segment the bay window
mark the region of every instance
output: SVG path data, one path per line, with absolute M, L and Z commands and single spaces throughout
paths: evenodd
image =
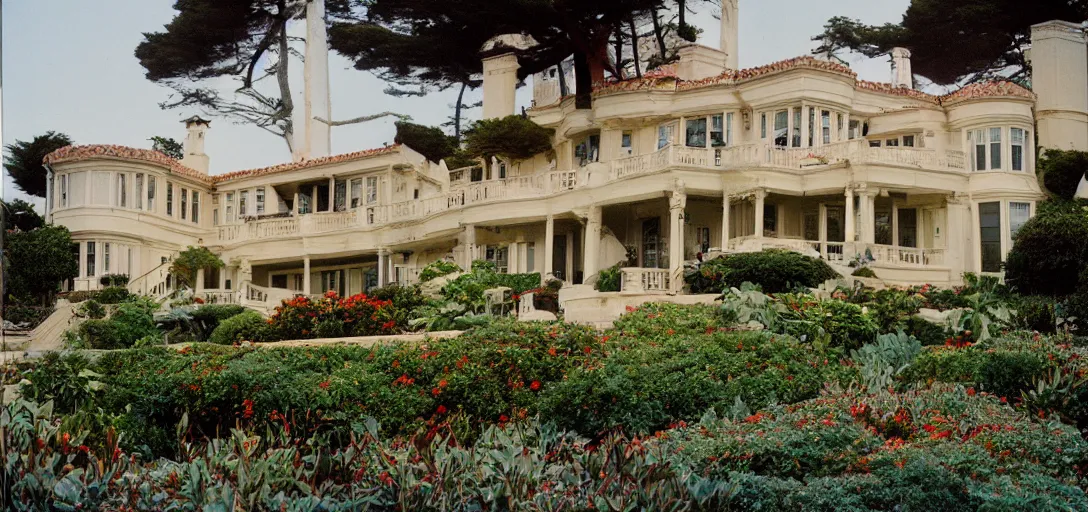
M 982 272 L 1000 272 L 1002 256 L 1000 202 L 978 203 L 979 212 L 981 268 Z
M 362 178 L 351 179 L 350 186 L 350 202 L 351 208 L 356 208 L 361 205 L 362 197 Z
M 809 107 L 808 134 L 808 147 L 815 147 L 816 116 L 816 109 L 813 107 Z
M 760 139 L 767 139 L 767 114 L 762 112 L 760 123 L 761 135 Z
M 706 147 L 707 129 L 707 121 L 705 117 L 703 118 L 687 120 L 686 125 L 685 145 L 691 147 Z
M 726 135 L 725 119 L 723 115 L 711 115 L 710 140 L 711 147 L 720 147 L 728 145 Z
M 166 195 L 166 215 L 172 217 L 173 215 L 173 186 L 172 182 L 167 182 Z
M 1025 130 L 1018 128 L 1013 128 L 1010 130 L 1011 148 L 1011 167 L 1013 171 L 1024 171 L 1024 156 Z
M 239 205 L 238 212 L 239 216 L 244 218 L 247 214 L 247 207 L 248 191 L 244 190 L 239 192 Z
M 968 130 L 966 135 L 971 171 L 1000 170 L 1023 171 L 1028 167 L 1027 142 L 1030 138 L 1030 133 L 1023 128 L 1009 127 L 988 127 L 984 128 Z
M 378 177 L 366 177 L 367 197 L 367 204 L 375 204 L 378 199 Z
M 657 149 L 662 149 L 672 143 L 676 126 L 673 122 L 668 124 L 660 125 L 658 128 L 658 140 Z
M 1001 155 L 1001 136 L 1002 128 L 989 128 L 990 154 L 990 168 L 996 170 L 1002 168 Z
M 148 175 L 147 192 L 147 207 L 149 211 L 155 211 L 155 204 L 156 184 L 157 180 L 155 177 Z
M 192 202 L 191 221 L 194 223 L 199 223 L 199 200 L 200 196 L 199 192 L 194 190 L 192 193 Z
M 181 220 L 187 220 L 188 196 L 188 190 L 184 188 L 181 188 L 180 193 L 180 216 Z
M 127 175 L 121 172 L 118 176 L 118 193 L 117 206 L 122 207 L 126 207 L 127 203 L 127 186 L 126 179 Z
M 794 108 L 793 113 L 792 146 L 796 148 L 802 146 L 802 132 L 801 128 L 802 116 L 802 111 L 798 108 Z
M 830 111 L 825 110 L 821 112 L 821 136 L 822 144 L 831 144 L 831 115 Z M 839 123 L 841 129 L 841 116 L 840 114 Z
M 256 209 L 256 213 L 259 215 L 265 213 L 265 188 L 261 187 L 256 189 L 255 193 Z
M 226 193 L 225 206 L 225 220 L 227 224 L 231 224 L 235 222 L 234 211 L 234 193 L 230 192 Z
M 103 264 L 103 274 L 110 274 L 110 243 L 103 243 L 103 253 L 104 257 Z
M 86 277 L 93 277 L 96 275 L 95 268 L 95 254 L 96 242 L 86 242 Z
M 733 125 L 734 113 L 717 114 L 686 120 L 685 131 L 685 146 L 696 147 L 704 148 L 708 147 L 715 148 L 731 146 L 733 142 Z
M 774 144 L 778 147 L 787 147 L 789 139 L 789 110 L 783 110 L 775 112 L 774 125 Z
M 1029 219 L 1031 215 L 1031 203 L 1023 202 L 1009 202 L 1009 222 L 1010 240 L 1014 239 L 1018 231 Z

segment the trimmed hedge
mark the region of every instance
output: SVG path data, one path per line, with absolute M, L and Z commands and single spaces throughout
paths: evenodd
M 839 274 L 822 260 L 791 251 L 776 249 L 770 249 L 759 252 L 735 254 L 714 259 L 703 263 L 696 272 L 689 274 L 688 281 L 693 293 L 719 293 L 731 287 L 740 287 L 742 283 L 749 282 L 759 285 L 765 293 L 780 293 L 788 291 L 794 286 L 816 287 L 828 280 L 838 278 Z
M 267 321 L 259 313 L 252 311 L 246 311 L 222 321 L 214 330 L 209 338 L 210 343 L 222 345 L 231 345 L 235 343 L 244 341 L 259 342 L 273 341 L 274 333 Z

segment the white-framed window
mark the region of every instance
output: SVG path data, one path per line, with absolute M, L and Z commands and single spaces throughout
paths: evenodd
M 844 114 L 840 113 L 837 113 L 837 131 L 836 129 L 837 136 L 837 140 L 846 140 L 846 127 L 844 122 L 845 120 Z
M 733 127 L 734 113 L 730 112 L 726 113 L 725 120 L 725 146 L 733 146 Z
M 676 123 L 666 123 L 668 124 L 663 124 L 658 127 L 658 140 L 657 149 L 661 149 L 672 143 L 676 128 Z
M 1002 138 L 1002 128 L 990 128 L 989 131 L 990 153 L 990 169 L 997 170 L 1002 169 L 1002 160 L 1001 156 L 1002 152 L 1001 144 Z
M 1009 221 L 1010 239 L 1014 239 L 1018 231 L 1031 217 L 1031 203 L 1027 202 L 1008 202 L 1009 214 Z
M 802 146 L 802 117 L 803 113 L 801 108 L 794 108 L 793 110 L 792 143 L 791 147 L 797 148 Z
M 96 243 L 92 241 L 86 243 L 86 277 L 93 277 L 96 275 L 95 262 L 95 255 Z
M 238 213 L 240 217 L 245 217 L 247 214 L 247 207 L 248 191 L 244 190 L 237 193 L 239 194 Z
M 142 195 L 144 178 L 144 173 L 136 173 L 135 176 L 134 187 L 135 185 L 135 193 L 134 195 L 135 201 L 134 208 L 143 210 L 143 199 Z
M 361 205 L 362 197 L 362 184 L 363 180 L 361 178 L 351 179 L 350 186 L 350 204 L 351 208 L 356 208 Z
M 707 119 L 704 117 L 701 118 L 691 119 L 686 120 L 685 141 L 685 145 L 691 147 L 698 147 L 705 148 L 707 144 Z
M 890 138 L 885 140 L 885 147 L 898 147 L 899 145 L 899 139 L 897 138 Z
M 200 196 L 199 192 L 194 190 L 192 193 L 192 202 L 191 221 L 194 223 L 199 223 L 199 200 Z
M 180 216 L 181 220 L 186 220 L 188 211 L 188 190 L 184 188 L 180 188 Z
M 817 129 L 816 124 L 816 109 L 813 107 L 809 107 L 808 132 L 808 147 L 815 147 L 815 133 Z
M 156 184 L 157 180 L 155 177 L 148 175 L 147 194 L 147 206 L 149 211 L 155 211 L 155 204 Z
M 103 243 L 103 274 L 109 274 L 111 269 L 110 250 L 111 243 Z
M 341 212 L 346 210 L 347 182 L 344 180 L 336 180 L 334 183 L 334 211 Z
M 127 174 L 123 173 L 118 173 L 118 187 L 117 206 L 122 207 L 126 207 L 127 203 L 127 182 L 126 180 Z
M 60 207 L 64 208 L 68 207 L 69 203 L 68 199 L 69 183 L 69 175 L 65 174 L 60 176 Z
M 225 221 L 227 224 L 231 224 L 235 222 L 234 209 L 234 193 L 228 192 L 225 196 Z
M 375 204 L 378 200 L 378 177 L 374 176 L 366 177 L 366 200 L 367 204 Z
M 848 124 L 848 139 L 853 140 L 862 137 L 862 124 L 860 120 L 850 120 Z
M 903 146 L 906 147 L 915 147 L 915 135 L 904 135 L 902 138 Z
M 629 156 L 633 154 L 633 133 L 630 131 L 624 131 L 621 135 L 621 143 L 620 156 Z
M 257 215 L 262 215 L 265 211 L 265 187 L 260 187 L 255 190 L 256 212 Z
M 173 193 L 173 183 L 168 181 L 166 189 L 166 215 L 172 217 L 174 216 L 173 201 L 174 196 Z
M 722 147 L 727 145 L 726 128 L 725 115 L 711 115 L 710 138 L 710 143 L 711 147 Z
M 1011 164 L 1011 170 L 1016 171 L 1023 171 L 1025 166 L 1025 155 L 1024 151 L 1026 135 L 1025 129 L 1017 128 L 1010 128 L 1010 138 L 1011 150 L 1010 154 Z
M 761 139 L 767 139 L 767 113 L 761 113 L 760 120 L 760 127 Z
M 831 123 L 831 112 L 824 109 L 821 113 L 821 143 L 826 145 L 831 143 L 831 132 L 832 128 Z M 839 120 L 841 128 L 841 114 Z
M 781 110 L 774 113 L 774 124 L 773 128 L 774 140 L 774 145 L 778 147 L 787 147 L 789 144 L 789 130 L 790 114 L 788 110 Z
M 219 209 L 214 207 L 213 212 L 213 226 L 218 226 L 219 224 Z

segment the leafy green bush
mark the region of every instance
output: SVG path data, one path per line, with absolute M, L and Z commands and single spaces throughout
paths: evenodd
M 203 305 L 191 311 L 190 316 L 192 321 L 196 336 L 198 340 L 207 340 L 221 323 L 225 320 L 238 315 L 246 311 L 245 308 L 239 305 L 213 305 Z
M 122 286 L 110 286 L 99 291 L 93 296 L 97 301 L 103 304 L 118 304 L 123 302 L 129 298 L 130 294 L 126 288 Z
M 492 157 L 500 157 L 514 161 L 527 159 L 539 154 L 552 150 L 552 137 L 554 130 L 546 128 L 527 118 L 515 114 L 502 118 L 489 119 L 473 122 L 464 133 L 465 153 L 471 157 L 482 157 L 489 162 Z
M 704 262 L 699 268 L 700 280 L 690 275 L 688 281 L 693 293 L 719 293 L 731 287 L 740 287 L 742 283 L 749 282 L 759 285 L 765 293 L 779 293 L 788 291 L 797 285 L 809 287 L 816 287 L 828 280 L 839 276 L 826 262 L 791 251 L 772 249 L 751 253 L 742 253 L 725 256 Z M 704 286 L 697 285 L 700 282 L 709 283 Z
M 145 337 L 160 334 L 154 321 L 153 312 L 158 308 L 158 304 L 151 300 L 138 297 L 131 297 L 126 301 L 117 305 L 108 318 L 87 320 L 79 326 L 76 336 L 85 348 L 105 350 L 121 349 L 130 347 L 138 340 Z
M 227 345 L 245 341 L 252 342 L 262 342 L 275 341 L 275 335 L 267 320 L 258 313 L 253 311 L 246 311 L 221 321 L 209 337 L 209 342 L 214 344 Z
M 129 276 L 126 274 L 107 274 L 100 277 L 99 281 L 102 286 L 107 287 L 113 287 L 117 286 L 122 287 L 126 286 L 129 282 Z
M 879 332 L 879 327 L 871 317 L 863 312 L 862 306 L 837 300 L 817 301 L 809 296 L 784 296 L 780 297 L 786 305 L 786 312 L 782 315 L 784 332 L 803 340 L 811 342 L 826 339 L 834 346 L 848 349 L 856 349 L 867 343 L 873 342 Z
M 1064 365 L 1079 367 L 1079 356 L 1070 350 L 1061 348 L 1044 339 L 1031 339 L 1014 338 L 993 340 L 987 344 L 963 348 L 943 347 L 928 347 L 903 375 L 906 382 L 922 382 L 937 381 L 977 386 L 979 390 L 1011 399 L 1032 387 L 1036 381 L 1044 377 L 1051 371 Z
M 1070 150 L 1046 149 L 1037 163 L 1038 173 L 1042 176 L 1044 185 L 1049 192 L 1060 199 L 1069 200 L 1074 198 L 1080 183 L 1088 171 L 1088 152 Z
M 466 307 L 470 313 L 484 313 L 486 302 L 485 294 L 486 290 L 498 287 L 506 287 L 511 288 L 513 294 L 521 294 L 528 290 L 534 289 L 540 286 L 541 279 L 539 273 L 521 274 L 501 274 L 496 272 L 494 264 L 486 261 L 478 260 L 473 262 L 471 271 L 446 284 L 442 291 L 444 298 L 458 303 Z
M 871 268 L 867 267 L 860 267 L 853 271 L 851 275 L 855 277 L 872 278 L 877 278 L 876 274 Z
M 463 271 L 456 263 L 443 260 L 438 260 L 427 265 L 421 269 L 418 278 L 420 283 L 426 282 L 442 276 Z
M 611 267 L 604 269 L 599 272 L 598 278 L 595 284 L 595 289 L 600 292 L 617 292 L 621 291 L 621 283 L 622 273 L 618 264 Z
M 1056 306 L 1058 301 L 1051 297 L 1041 296 L 1019 296 L 1015 302 L 1017 327 L 1044 333 L 1055 333 L 1056 319 Z
M 1029 295 L 1067 296 L 1076 292 L 1079 286 L 1088 285 L 1079 281 L 1088 267 L 1088 213 L 1082 205 L 1074 202 L 1039 203 L 1038 212 L 1017 231 L 1013 246 L 1005 262 L 1006 281 L 1020 293 Z
M 92 299 L 89 299 L 82 303 L 78 310 L 78 314 L 83 317 L 90 319 L 101 319 L 105 317 L 107 313 L 103 305 L 96 300 Z
M 402 286 L 394 284 L 368 290 L 368 296 L 375 300 L 391 302 L 393 318 L 399 330 L 408 330 L 409 322 L 413 316 L 415 311 L 424 306 L 427 302 L 421 291 L 419 286 Z
M 268 321 L 278 340 L 296 340 L 323 337 L 362 336 L 371 336 L 396 333 L 398 325 L 394 308 L 391 302 L 374 299 L 364 294 L 347 297 L 341 297 L 331 291 L 315 301 L 306 296 L 301 296 L 285 301 L 277 307 Z
M 939 345 L 943 344 L 947 340 L 949 332 L 947 327 L 930 322 L 922 318 L 916 317 L 909 317 L 905 323 L 905 329 L 907 333 L 920 341 L 924 346 Z

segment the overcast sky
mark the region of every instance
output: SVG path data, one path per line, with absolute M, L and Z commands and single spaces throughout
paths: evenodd
M 78 144 L 116 144 L 149 149 L 149 136 L 160 135 L 183 140 L 184 131 L 180 121 L 196 112 L 189 110 L 162 110 L 157 106 L 169 97 L 170 89 L 149 82 L 133 53 L 144 32 L 158 31 L 173 18 L 172 0 L 9 0 L 3 4 L 3 144 L 30 139 L 50 130 L 66 133 Z M 746 68 L 810 53 L 815 44 L 809 39 L 822 31 L 823 24 L 832 16 L 845 15 L 871 23 L 899 22 L 910 0 L 741 0 L 740 66 Z M 446 121 L 458 91 L 451 90 L 419 98 L 395 98 L 383 94 L 384 83 L 369 73 L 354 70 L 347 60 L 334 54 L 330 56 L 333 117 L 339 120 L 389 110 L 410 115 L 416 123 L 435 125 Z M 215 119 L 205 147 L 210 157 L 212 174 L 271 165 L 291 160 L 283 140 L 258 128 Z M 393 120 L 384 120 L 333 129 L 333 153 L 341 153 L 382 146 L 394 137 Z M 891 80 L 888 60 L 853 57 L 850 63 L 863 79 L 884 82 Z M 708 11 L 695 16 L 693 22 L 704 31 L 699 42 L 716 48 L 719 40 L 719 23 Z M 296 103 L 301 113 L 301 63 L 293 61 Z M 5 174 L 3 182 L 5 198 L 24 197 Z M 527 106 L 531 95 L 528 86 L 519 91 L 519 106 Z M 44 201 L 35 199 L 39 212 Z M 479 116 L 479 108 L 469 115 Z

